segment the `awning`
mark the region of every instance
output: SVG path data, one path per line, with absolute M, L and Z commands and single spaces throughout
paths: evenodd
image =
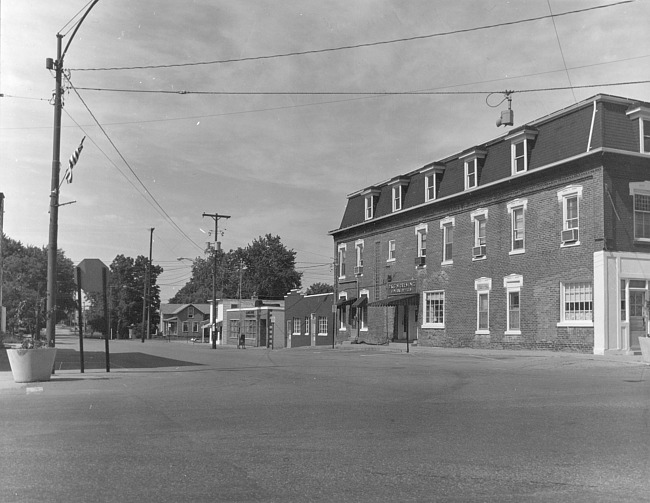
M 368 304 L 371 307 L 393 306 L 404 305 L 419 305 L 419 294 L 410 294 L 408 295 L 396 296 L 392 296 L 387 298 L 374 301 Z
M 352 304 L 352 307 L 357 308 L 365 306 L 367 304 L 368 300 L 366 296 L 363 296 L 359 298 Z
M 357 300 L 357 298 L 356 297 L 352 297 L 352 298 L 345 299 L 347 298 L 342 298 L 337 301 L 337 307 L 342 307 L 351 304 Z

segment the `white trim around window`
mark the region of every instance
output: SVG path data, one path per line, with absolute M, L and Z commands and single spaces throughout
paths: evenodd
M 337 260 L 338 258 L 338 275 L 339 279 L 345 279 L 346 275 L 346 271 L 345 264 L 347 244 L 343 243 L 338 245 Z
M 359 331 L 368 331 L 368 306 L 367 301 L 365 304 L 360 306 L 357 309 L 358 315 Z M 367 300 L 369 297 L 369 290 L 360 290 L 359 294 L 359 298 L 366 297 Z
M 630 195 L 633 199 L 634 231 L 634 240 L 638 242 L 650 243 L 650 181 L 642 182 L 629 182 Z
M 475 280 L 475 290 L 477 294 L 476 315 L 476 319 L 477 321 L 475 335 L 490 335 L 489 306 L 489 299 L 492 286 L 492 282 L 491 278 L 483 277 Z
M 415 228 L 415 234 L 417 242 L 416 244 L 417 248 L 416 252 L 418 257 L 426 257 L 426 248 L 428 229 L 428 224 L 424 223 L 418 224 Z
M 511 217 L 510 234 L 510 255 L 522 254 L 525 253 L 525 216 L 527 208 L 528 199 L 517 199 L 507 204 L 507 211 Z
M 560 284 L 560 322 L 556 325 L 559 327 L 593 327 L 593 286 L 591 282 L 564 282 Z
M 387 262 L 394 262 L 396 259 L 396 240 L 393 239 L 388 241 L 388 255 Z
M 443 233 L 443 248 L 442 255 L 443 259 L 440 265 L 449 265 L 453 264 L 453 243 L 454 237 L 455 217 L 446 217 L 440 221 L 440 228 Z
M 558 201 L 562 206 L 562 223 L 560 239 L 560 247 L 568 247 L 580 245 L 579 216 L 580 201 L 582 200 L 582 186 L 569 186 L 562 189 L 557 192 Z
M 445 290 L 439 290 L 437 291 L 425 291 L 422 293 L 423 299 L 423 308 L 424 312 L 422 328 L 445 328 Z
M 523 277 L 517 274 L 513 274 L 508 276 L 504 277 L 504 287 L 506 290 L 506 302 L 507 306 L 506 313 L 506 328 L 505 335 L 521 335 L 521 317 L 522 312 L 521 307 L 521 291 L 523 284 Z
M 474 224 L 474 245 L 472 251 L 472 260 L 474 261 L 486 259 L 486 254 L 487 250 L 486 245 L 487 233 L 487 226 L 488 210 L 483 208 L 473 211 L 470 215 L 471 222 Z
M 643 106 L 639 106 L 637 107 L 626 112 L 626 113 L 631 120 L 637 120 L 639 125 L 639 153 L 650 154 L 650 108 Z
M 339 331 L 346 331 L 347 327 L 346 322 L 347 314 L 348 310 L 346 305 L 342 305 L 338 310 L 337 315 L 339 319 Z M 347 300 L 348 296 L 348 292 L 340 292 L 338 300 Z

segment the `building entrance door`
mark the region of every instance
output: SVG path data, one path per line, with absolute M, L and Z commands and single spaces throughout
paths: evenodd
M 646 297 L 646 290 L 630 290 L 629 294 L 630 302 L 629 321 L 630 325 L 630 338 L 629 345 L 631 350 L 640 350 L 638 339 L 639 336 L 644 336 L 647 330 L 646 323 L 643 314 Z

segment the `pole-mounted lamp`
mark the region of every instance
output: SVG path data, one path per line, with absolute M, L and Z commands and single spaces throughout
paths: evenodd
M 62 93 L 63 60 L 68 49 L 79 28 L 91 10 L 99 0 L 93 0 L 77 24 L 65 47 L 62 51 L 62 40 L 64 35 L 57 33 L 57 59 L 46 58 L 46 68 L 55 71 L 54 121 L 53 144 L 53 153 L 51 183 L 50 204 L 49 242 L 48 248 L 47 283 L 47 312 L 46 335 L 49 347 L 55 347 L 55 331 L 57 303 L 57 253 L 59 192 L 61 131 Z

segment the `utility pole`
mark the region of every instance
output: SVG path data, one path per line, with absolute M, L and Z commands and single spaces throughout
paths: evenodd
M 215 243 L 213 257 L 213 264 L 212 305 L 211 328 L 212 349 L 216 349 L 216 343 L 217 329 L 216 325 L 217 313 L 216 287 L 217 265 L 217 253 L 220 248 L 220 243 L 218 240 L 218 223 L 219 219 L 228 219 L 232 217 L 225 215 L 221 215 L 217 213 L 211 214 L 203 212 L 202 217 L 210 217 L 214 219 L 215 224 L 214 239 Z
M 6 330 L 5 311 L 3 303 L 3 228 L 4 206 L 4 194 L 0 191 L 0 332 L 5 332 Z
M 99 0 L 93 0 L 91 4 L 78 22 L 64 50 L 62 51 L 63 34 L 57 33 L 57 57 L 55 62 L 50 58 L 46 58 L 46 68 L 55 71 L 54 120 L 52 169 L 51 180 L 49 234 L 47 276 L 47 318 L 46 331 L 48 346 L 55 347 L 55 333 L 57 302 L 57 266 L 59 189 L 60 167 L 61 119 L 63 105 L 62 100 L 63 88 L 62 90 L 63 59 L 76 33 L 90 11 Z
M 144 343 L 149 330 L 150 310 L 148 300 L 150 289 L 150 267 L 152 251 L 152 244 L 154 228 L 150 228 L 150 236 L 149 259 L 145 267 L 145 273 L 143 293 L 143 303 L 142 326 L 141 342 Z

